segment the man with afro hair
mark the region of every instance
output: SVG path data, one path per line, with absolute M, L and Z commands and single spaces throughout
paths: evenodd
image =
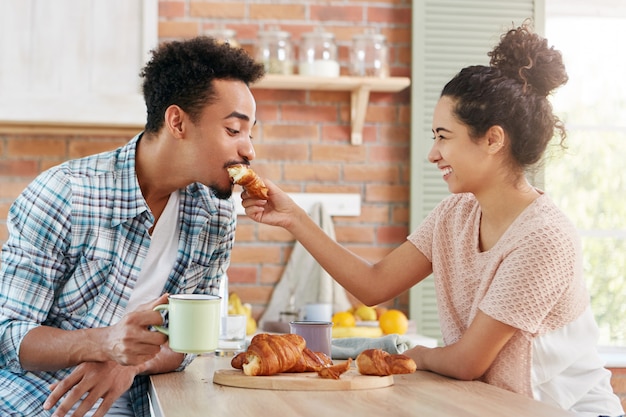
M 163 43 L 152 52 L 152 58 L 141 72 L 147 115 L 145 129 L 117 150 L 62 163 L 39 175 L 16 199 L 7 217 L 9 237 L 2 250 L 0 284 L 0 415 L 57 416 L 149 416 L 148 375 L 184 369 L 194 357 L 168 349 L 166 336 L 150 328 L 163 323 L 162 316 L 152 308 L 167 301 L 168 294 L 183 293 L 216 294 L 230 262 L 236 222 L 231 181 L 226 168 L 234 164 L 248 164 L 255 156 L 250 134 L 255 123 L 256 103 L 248 86 L 263 77 L 265 70 L 242 50 L 205 37 Z

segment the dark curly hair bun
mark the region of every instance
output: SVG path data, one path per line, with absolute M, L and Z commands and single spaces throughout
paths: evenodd
M 530 87 L 535 92 L 546 97 L 554 90 L 567 82 L 568 78 L 561 53 L 552 47 L 548 47 L 547 40 L 534 33 L 529 23 L 525 22 L 524 24 L 503 34 L 498 45 L 489 53 L 491 66 L 500 70 L 503 75 L 517 80 L 524 85 L 525 92 Z

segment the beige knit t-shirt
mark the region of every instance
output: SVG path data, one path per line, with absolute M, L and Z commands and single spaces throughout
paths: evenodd
M 473 194 L 455 194 L 444 200 L 408 238 L 432 263 L 443 341 L 447 345 L 458 341 L 469 326 L 479 309 L 491 317 L 519 329 L 499 354 L 490 368 L 480 380 L 531 397 L 532 338 L 560 328 L 575 320 L 589 306 L 589 298 L 582 276 L 582 260 L 580 243 L 575 227 L 546 195 L 542 195 L 523 211 L 503 235 L 494 247 L 484 252 L 479 251 L 479 230 L 481 210 Z

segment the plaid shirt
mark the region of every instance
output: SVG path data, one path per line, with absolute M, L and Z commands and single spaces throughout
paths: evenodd
M 41 406 L 49 393 L 49 384 L 66 377 L 73 369 L 64 369 L 54 372 L 29 372 L 21 368 L 18 355 L 20 344 L 27 332 L 40 325 L 69 330 L 109 326 L 119 321 L 123 315 L 150 243 L 148 231 L 155 221 L 142 195 L 135 172 L 135 151 L 141 134 L 117 150 L 67 162 L 43 173 L 24 190 L 11 207 L 8 217 L 9 238 L 2 250 L 2 262 L 0 272 L 0 415 L 50 416 Z M 180 240 L 177 259 L 162 292 L 171 293 L 218 293 L 219 284 L 229 264 L 235 229 L 236 219 L 233 201 L 216 199 L 206 186 L 194 183 L 181 190 L 180 213 Z M 137 376 L 130 391 L 136 416 L 149 416 L 147 395 L 148 381 L 147 376 Z M 191 355 L 181 365 L 182 370 L 192 359 Z

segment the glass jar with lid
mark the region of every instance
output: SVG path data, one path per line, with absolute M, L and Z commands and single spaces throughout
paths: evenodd
M 389 73 L 389 52 L 385 36 L 372 30 L 369 30 L 364 33 L 355 35 L 352 40 L 352 47 L 350 51 L 350 74 L 354 76 L 388 77 Z
M 235 47 L 239 47 L 240 45 L 236 39 L 236 31 L 232 29 L 225 28 L 225 27 L 220 26 L 215 28 L 207 30 L 204 35 L 214 38 L 217 41 L 223 43 L 227 43 L 231 46 Z
M 255 58 L 258 62 L 263 63 L 267 73 L 272 74 L 279 74 L 288 75 L 293 74 L 294 61 L 293 54 L 293 48 L 290 39 L 290 34 L 285 31 L 280 31 L 275 26 L 266 31 L 262 31 L 258 33 L 258 40 L 255 49 Z
M 315 31 L 303 34 L 299 52 L 299 71 L 300 75 L 333 77 L 339 76 L 340 72 L 340 66 L 337 57 L 337 46 L 335 42 L 335 38 L 333 34 L 322 30 Z

